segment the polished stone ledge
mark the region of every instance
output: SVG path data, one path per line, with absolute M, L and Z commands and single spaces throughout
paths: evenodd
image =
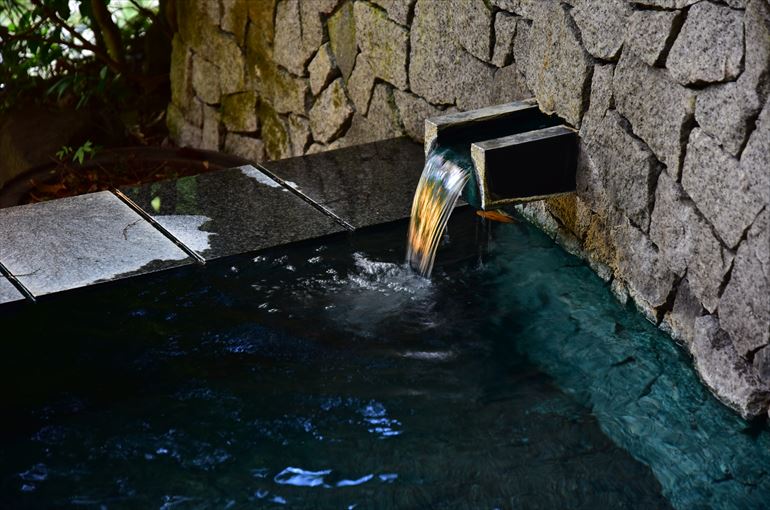
M 2 304 L 20 301 L 24 300 L 25 298 L 13 285 L 6 277 L 0 275 L 0 305 Z
M 359 228 L 409 218 L 414 193 L 424 166 L 424 153 L 421 145 L 406 137 L 402 137 L 305 156 L 262 163 L 263 168 L 273 176 L 344 222 L 354 228 Z
M 128 277 L 254 251 L 407 218 L 410 213 L 412 198 L 422 170 L 424 158 L 421 146 L 406 138 L 398 138 L 302 157 L 267 163 L 263 169 L 246 166 L 108 192 L 101 192 L 0 210 L 0 263 L 33 298 Z M 6 277 L 0 276 L 0 304 L 25 299 Z
M 35 297 L 177 266 L 194 262 L 186 253 L 118 198 L 108 191 L 0 210 L 0 262 Z
M 207 261 L 226 256 L 244 253 L 341 232 L 346 230 L 344 226 L 285 187 L 252 166 L 236 168 L 135 187 L 121 188 L 121 192 L 184 245 Z

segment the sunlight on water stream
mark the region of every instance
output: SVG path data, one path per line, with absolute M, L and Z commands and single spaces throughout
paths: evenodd
M 438 246 L 448 221 L 449 217 L 470 177 L 469 171 L 459 166 L 431 147 L 428 154 L 425 166 L 414 196 L 408 235 L 407 263 L 422 276 L 429 277 L 432 271 Z

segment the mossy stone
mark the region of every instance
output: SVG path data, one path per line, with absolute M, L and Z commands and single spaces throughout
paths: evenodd
M 258 121 L 256 111 L 257 95 L 255 91 L 249 91 L 229 95 L 222 97 L 222 121 L 228 131 L 247 132 L 253 132 L 257 130 Z
M 356 33 L 356 27 L 352 1 L 346 1 L 328 21 L 327 26 L 331 48 L 338 66 L 345 81 L 348 80 L 353 70 L 357 52 Z
M 287 125 L 285 120 L 269 105 L 265 102 L 260 102 L 258 110 L 259 120 L 261 127 L 261 137 L 265 145 L 265 149 L 268 159 L 282 159 L 291 155 L 291 151 Z

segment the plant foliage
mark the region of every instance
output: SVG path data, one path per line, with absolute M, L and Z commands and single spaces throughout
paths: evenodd
M 15 103 L 21 95 L 40 89 L 50 100 L 60 100 L 64 97 L 74 97 L 77 106 L 82 106 L 95 97 L 117 100 L 129 89 L 150 89 L 167 78 L 166 73 L 155 75 L 147 65 L 148 40 L 154 31 L 170 40 L 173 28 L 170 23 L 168 0 L 0 0 L 0 110 L 7 108 Z

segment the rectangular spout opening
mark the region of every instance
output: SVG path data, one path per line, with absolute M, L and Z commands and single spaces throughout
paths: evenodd
M 485 210 L 494 209 L 503 205 L 541 199 L 574 191 L 578 146 L 577 131 L 563 124 L 558 117 L 541 113 L 535 100 L 526 100 L 428 119 L 425 123 L 425 151 L 438 151 L 446 158 L 470 173 L 470 179 L 463 196 L 472 206 Z

